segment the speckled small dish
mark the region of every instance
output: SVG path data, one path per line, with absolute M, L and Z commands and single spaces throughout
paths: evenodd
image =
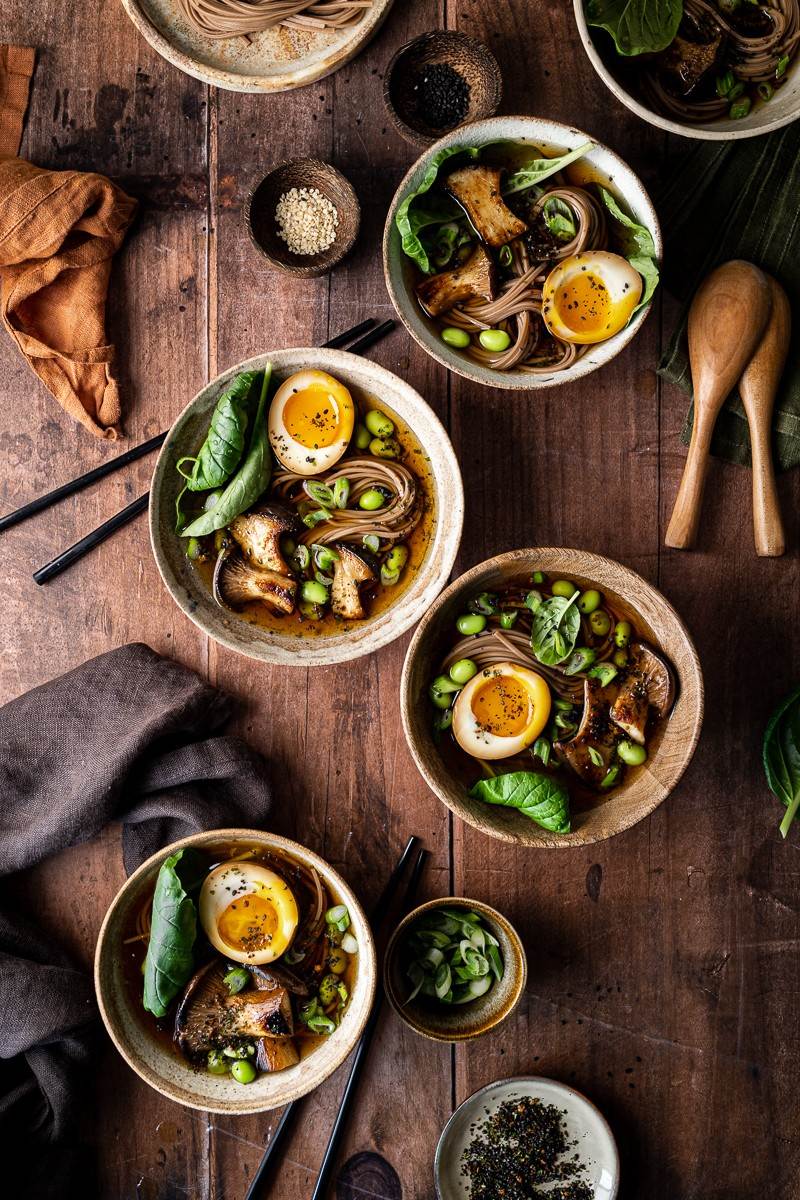
M 453 1043 L 477 1038 L 495 1028 L 510 1015 L 519 1002 L 525 987 L 527 976 L 527 959 L 523 945 L 515 929 L 501 913 L 480 901 L 462 898 L 448 897 L 427 902 L 410 912 L 394 931 L 386 950 L 383 975 L 385 991 L 391 1005 L 400 1018 L 417 1033 L 432 1040 Z M 482 917 L 486 927 L 498 940 L 504 966 L 503 978 L 494 984 L 484 996 L 467 1004 L 448 1006 L 430 1005 L 419 999 L 405 1003 L 411 987 L 402 970 L 402 943 L 411 926 L 422 914 L 449 907 L 473 911 Z
M 461 1156 L 474 1135 L 473 1126 L 482 1122 L 506 1100 L 529 1096 L 538 1098 L 542 1103 L 554 1106 L 563 1112 L 569 1141 L 575 1144 L 568 1154 L 577 1153 L 584 1167 L 582 1178 L 592 1187 L 594 1200 L 615 1200 L 618 1193 L 620 1174 L 619 1156 L 613 1133 L 601 1112 L 582 1093 L 560 1082 L 542 1077 L 517 1077 L 492 1083 L 474 1093 L 458 1107 L 444 1128 L 437 1147 L 434 1163 L 434 1174 L 437 1200 L 469 1200 L 470 1190 L 460 1170 Z

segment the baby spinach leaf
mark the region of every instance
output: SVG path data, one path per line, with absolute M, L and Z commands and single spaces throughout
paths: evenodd
M 478 781 L 470 790 L 469 795 L 486 803 L 515 808 L 544 828 L 554 833 L 565 834 L 571 832 L 569 809 L 569 796 L 566 786 L 558 780 L 543 773 L 524 771 L 517 771 Z
M 606 30 L 614 40 L 618 52 L 623 55 L 631 56 L 661 51 L 671 44 L 677 33 L 684 10 L 683 0 L 587 0 L 585 7 L 587 23 Z
M 431 271 L 429 252 L 418 235 L 427 227 L 436 226 L 459 219 L 463 214 L 457 203 L 449 197 L 442 195 L 426 196 L 437 180 L 440 168 L 444 162 L 456 155 L 462 154 L 474 159 L 480 155 L 480 148 L 457 145 L 443 148 L 435 154 L 418 188 L 405 197 L 397 210 L 395 222 L 401 238 L 403 252 L 426 274 Z
M 172 1001 L 188 981 L 194 969 L 193 947 L 196 935 L 197 921 L 195 904 L 189 893 L 198 887 L 202 876 L 202 861 L 195 851 L 190 849 L 179 851 L 167 858 L 159 870 L 152 903 L 151 930 L 145 962 L 143 1001 L 144 1008 L 158 1017 L 165 1016 Z
M 542 212 L 543 217 L 549 231 L 552 235 L 562 241 L 567 242 L 571 241 L 575 238 L 577 231 L 575 216 L 569 205 L 558 197 L 552 197 L 545 202 Z
M 577 589 L 571 598 L 556 596 L 551 597 L 542 603 L 534 614 L 531 637 L 532 650 L 539 662 L 549 666 L 557 665 L 569 657 L 574 649 L 580 630 L 580 614 L 575 603 L 580 593 Z
M 785 838 L 800 807 L 800 685 L 786 697 L 772 715 L 764 735 L 762 754 L 764 767 L 769 787 L 788 809 L 780 827 L 780 832 Z
M 507 177 L 502 187 L 503 196 L 508 196 L 538 185 L 544 180 L 559 172 L 584 155 L 593 148 L 596 143 L 589 141 L 569 152 L 555 158 L 533 158 Z
M 659 282 L 659 272 L 654 241 L 650 230 L 634 220 L 624 212 L 612 194 L 605 188 L 599 186 L 599 191 L 604 204 L 615 222 L 616 242 L 621 252 L 643 279 L 643 288 L 642 295 L 633 315 L 649 304 Z
M 264 493 L 270 482 L 272 471 L 272 457 L 268 437 L 267 414 L 267 398 L 271 376 L 272 368 L 269 363 L 261 377 L 261 393 L 252 427 L 247 453 L 236 472 L 214 506 L 200 515 L 180 532 L 182 537 L 201 537 L 227 526 L 234 518 L 247 510 Z

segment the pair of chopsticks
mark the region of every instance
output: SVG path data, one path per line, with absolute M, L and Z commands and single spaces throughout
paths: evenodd
M 167 437 L 167 430 L 30 502 L 0 518 L 0 533 L 16 525 L 159 448 Z M 32 574 L 36 584 L 42 585 L 57 576 L 143 512 L 150 502 L 148 491 Z M 388 320 L 377 326 L 374 319 L 368 319 L 324 343 L 323 348 L 341 348 L 349 344 L 349 353 L 362 354 L 392 330 L 396 322 Z
M 382 985 L 379 981 L 369 1018 L 355 1050 L 350 1071 L 337 1114 L 322 1161 L 312 1200 L 322 1200 L 328 1189 L 340 1141 L 353 1106 L 360 1077 L 382 1009 L 384 996 Z M 248 1189 L 244 1200 L 257 1200 L 263 1185 L 267 1182 L 270 1168 L 276 1160 L 281 1147 L 287 1136 L 290 1123 L 299 1102 L 295 1100 L 286 1107 Z M 407 843 L 380 896 L 371 915 L 371 923 L 376 926 L 383 921 L 396 895 L 406 864 L 419 844 L 419 838 L 413 835 Z M 425 849 L 419 849 L 404 895 L 403 908 L 408 909 L 412 904 L 427 855 Z

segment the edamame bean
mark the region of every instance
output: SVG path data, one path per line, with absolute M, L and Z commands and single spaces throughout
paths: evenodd
M 554 596 L 570 599 L 576 590 L 573 583 L 567 580 L 560 579 L 554 582 L 551 589 Z
M 195 560 L 200 556 L 201 550 L 201 544 L 198 538 L 192 537 L 187 541 L 186 554 L 190 560 Z
M 614 639 L 615 643 L 618 647 L 623 648 L 629 644 L 632 631 L 631 623 L 625 621 L 617 622 L 614 633 Z
M 440 697 L 447 697 L 448 705 L 452 697 L 452 694 L 459 691 L 461 685 L 448 675 L 441 674 L 434 679 L 430 686 L 430 693 L 431 697 L 437 705 Z M 443 704 L 438 706 L 445 707 Z
M 367 449 L 370 445 L 371 437 L 369 430 L 362 423 L 357 423 L 354 434 L 354 441 L 357 448 L 361 450 Z
M 330 971 L 337 975 L 343 974 L 347 968 L 347 956 L 340 948 L 334 948 L 330 953 L 328 957 L 328 966 Z
M 599 608 L 602 601 L 602 597 L 599 591 L 591 589 L 582 593 L 577 602 L 578 609 L 584 614 L 589 615 Z
M 257 1074 L 256 1069 L 252 1063 L 246 1060 L 236 1060 L 231 1067 L 231 1073 L 235 1080 L 242 1084 L 247 1084 L 252 1083 L 255 1079 Z
M 213 1050 L 208 1053 L 207 1062 L 207 1070 L 214 1075 L 223 1075 L 228 1073 L 229 1067 L 229 1061 L 222 1055 Z
M 454 663 L 449 670 L 449 675 L 454 682 L 459 685 L 463 685 L 467 683 L 474 677 L 478 670 L 476 663 L 467 657 Z
M 369 432 L 375 437 L 385 438 L 390 436 L 395 432 L 395 427 L 392 421 L 384 414 L 378 410 L 370 410 L 365 417 L 365 424 Z
M 646 749 L 642 746 L 626 740 L 619 742 L 617 749 L 618 756 L 629 766 L 637 766 L 643 764 L 647 758 L 647 754 Z
M 303 581 L 301 589 L 301 596 L 303 600 L 312 604 L 323 605 L 328 602 L 328 590 L 326 586 L 314 580 Z
M 393 573 L 398 573 L 403 570 L 408 560 L 409 554 L 408 547 L 401 543 L 394 547 L 388 554 L 384 564 L 387 570 Z
M 599 637 L 606 637 L 610 631 L 611 627 L 611 620 L 608 614 L 603 610 L 598 610 L 591 613 L 589 622 L 592 633 Z
M 335 1001 L 337 997 L 337 991 L 339 984 L 339 980 L 335 974 L 328 974 L 321 980 L 318 991 L 321 1005 L 325 1008 Z
M 380 509 L 385 504 L 385 499 L 381 491 L 375 488 L 371 488 L 364 492 L 360 497 L 358 502 L 360 509 L 368 511 L 374 511 Z
M 376 437 L 369 442 L 369 452 L 375 456 L 388 459 L 394 459 L 399 458 L 401 452 L 401 448 L 397 440 L 391 437 L 381 438 Z
M 502 352 L 508 349 L 511 343 L 510 336 L 504 330 L 498 329 L 489 329 L 481 331 L 479 335 L 479 341 L 482 347 L 491 352 Z
M 628 652 L 624 649 L 620 649 L 614 652 L 612 660 L 617 667 L 625 667 L 628 663 Z
M 477 614 L 464 614 L 457 619 L 456 624 L 458 631 L 465 636 L 481 633 L 486 628 L 487 620 L 485 616 Z
M 531 580 L 534 585 L 540 585 L 546 582 L 546 577 L 544 573 L 540 571 L 535 571 L 532 575 Z
M 470 336 L 466 331 L 461 329 L 448 327 L 441 331 L 441 339 L 447 344 L 453 347 L 463 349 L 468 347 L 471 341 Z

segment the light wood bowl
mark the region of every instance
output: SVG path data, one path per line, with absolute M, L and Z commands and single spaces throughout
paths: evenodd
M 233 1115 L 267 1111 L 306 1095 L 330 1076 L 348 1056 L 361 1036 L 373 1002 L 377 976 L 375 948 L 370 926 L 357 898 L 339 874 L 315 853 L 288 839 L 258 830 L 230 829 L 199 833 L 168 845 L 141 865 L 121 888 L 108 910 L 99 934 L 95 957 L 95 988 L 101 1015 L 110 1038 L 130 1067 L 156 1091 L 188 1108 Z M 350 913 L 352 931 L 359 944 L 357 971 L 350 1001 L 338 1030 L 295 1066 L 274 1074 L 261 1074 L 251 1085 L 239 1085 L 230 1076 L 220 1077 L 196 1070 L 154 1037 L 144 1019 L 144 1012 L 126 984 L 123 971 L 122 940 L 134 913 L 153 884 L 164 860 L 180 848 L 238 841 L 282 852 L 317 870 L 336 902 L 345 904 Z
M 401 682 L 401 713 L 406 738 L 419 770 L 434 793 L 460 818 L 492 837 L 526 846 L 560 848 L 587 845 L 620 833 L 652 813 L 673 790 L 689 764 L 698 741 L 703 718 L 704 686 L 698 655 L 682 621 L 665 597 L 635 572 L 610 559 L 586 551 L 555 548 L 531 548 L 499 555 L 470 569 L 446 589 L 421 620 L 407 651 Z M 671 714 L 649 747 L 650 755 L 645 765 L 631 772 L 621 786 L 590 809 L 572 813 L 572 833 L 565 835 L 552 834 L 515 810 L 488 805 L 469 796 L 464 785 L 450 774 L 434 741 L 428 687 L 438 670 L 449 633 L 469 598 L 482 591 L 492 591 L 538 570 L 574 581 L 581 588 L 596 586 L 614 602 L 615 608 L 633 619 L 638 630 L 668 657 L 677 678 L 677 697 Z
M 412 83 L 420 69 L 433 64 L 446 64 L 458 72 L 466 81 L 470 90 L 467 114 L 455 128 L 461 129 L 467 124 L 492 116 L 498 109 L 502 95 L 502 77 L 498 63 L 487 47 L 480 42 L 458 31 L 438 30 L 420 36 L 400 48 L 391 60 L 385 74 L 383 94 L 387 112 L 394 127 L 405 140 L 420 147 L 430 145 L 445 133 L 453 131 L 428 126 L 417 113 Z

